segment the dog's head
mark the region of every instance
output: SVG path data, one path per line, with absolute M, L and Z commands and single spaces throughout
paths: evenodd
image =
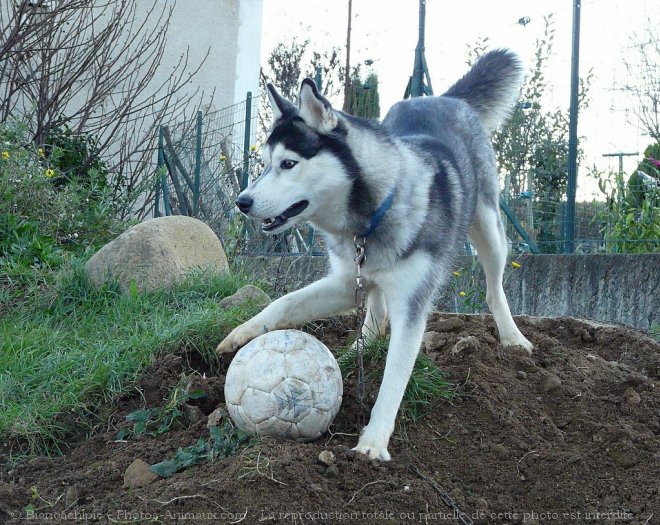
M 346 198 L 351 189 L 345 167 L 347 147 L 345 143 L 346 128 L 341 121 L 341 117 L 318 91 L 312 80 L 306 79 L 302 82 L 298 107 L 280 96 L 270 83 L 267 87 L 268 97 L 274 113 L 273 125 L 262 154 L 267 167 L 236 199 L 236 205 L 245 215 L 261 220 L 262 230 L 269 233 L 278 233 L 300 222 L 309 221 L 322 228 L 326 225 L 324 219 L 332 215 Z

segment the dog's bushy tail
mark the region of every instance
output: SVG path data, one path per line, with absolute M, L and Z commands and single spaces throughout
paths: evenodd
M 481 56 L 468 73 L 453 85 L 443 96 L 458 98 L 464 100 L 478 112 L 485 127 L 489 132 L 493 130 L 508 117 L 518 96 L 523 74 L 522 64 L 517 55 L 508 50 L 498 49 L 489 52 Z

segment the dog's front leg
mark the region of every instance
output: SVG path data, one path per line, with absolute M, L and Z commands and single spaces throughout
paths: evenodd
M 424 279 L 423 274 L 407 272 L 392 275 L 394 281 L 388 286 L 383 286 L 385 293 L 390 322 L 391 334 L 383 378 L 376 402 L 372 410 L 369 423 L 364 429 L 354 450 L 364 454 L 373 459 L 390 460 L 390 455 L 387 449 L 390 437 L 394 429 L 396 417 L 420 348 L 433 293 L 434 286 L 432 278 Z M 402 292 L 408 290 L 408 294 Z
M 405 312 L 392 312 L 390 321 L 391 329 L 391 335 L 383 378 L 376 402 L 372 410 L 369 423 L 364 429 L 355 450 L 364 454 L 373 459 L 390 460 L 390 455 L 387 449 L 390 437 L 393 432 L 397 413 L 413 368 L 421 343 L 425 326 L 425 318 L 407 321 Z
M 305 322 L 345 312 L 354 306 L 354 290 L 351 286 L 351 277 L 339 274 L 332 274 L 301 289 L 286 295 L 274 301 L 261 312 L 250 320 L 234 329 L 218 346 L 216 352 L 221 353 L 234 352 L 258 336 L 273 330 L 299 325 Z

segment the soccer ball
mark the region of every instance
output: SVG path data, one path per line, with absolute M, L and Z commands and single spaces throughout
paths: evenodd
M 258 337 L 242 348 L 234 358 L 226 374 L 225 389 L 225 399 L 230 417 L 239 428 L 249 434 L 277 436 L 304 441 L 314 440 L 325 432 L 335 417 L 342 402 L 343 388 L 341 373 L 334 357 L 324 344 L 309 334 L 296 330 L 276 330 Z

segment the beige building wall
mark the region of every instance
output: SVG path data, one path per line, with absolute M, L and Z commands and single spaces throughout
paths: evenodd
M 200 88 L 204 93 L 204 102 L 208 103 L 213 94 L 212 108 L 219 109 L 245 99 L 246 91 L 258 92 L 258 84 L 263 0 L 176 0 L 167 38 L 167 49 L 153 83 L 157 85 L 165 81 L 183 54 L 188 50 L 189 56 L 189 67 L 194 68 L 209 54 L 201 69 L 190 83 L 190 91 Z M 144 17 L 152 2 L 148 1 L 139 7 Z

